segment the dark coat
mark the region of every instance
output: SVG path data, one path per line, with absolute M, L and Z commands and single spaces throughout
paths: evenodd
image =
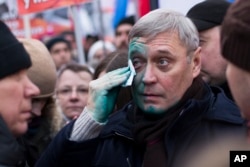
M 19 143 L 18 139 L 15 138 L 8 129 L 8 128 L 4 121 L 0 115 L 0 167 L 22 167 L 26 166 L 25 154 L 25 150 L 21 145 L 20 147 Z
M 39 167 L 51 167 L 76 166 L 117 167 L 141 167 L 142 165 L 144 148 L 137 145 L 134 140 L 131 130 L 133 125 L 127 121 L 126 116 L 127 111 L 131 108 L 131 104 L 129 104 L 120 111 L 111 116 L 107 125 L 103 129 L 99 136 L 99 137 L 82 142 L 73 142 L 68 140 L 70 136 L 73 126 L 73 122 L 66 126 L 57 136 L 38 162 L 36 166 Z M 176 121 L 166 130 L 164 139 L 166 152 L 168 156 L 169 167 L 172 167 L 184 151 L 192 148 L 190 147 L 198 147 L 206 142 L 210 142 L 225 135 L 231 135 L 244 134 L 246 130 L 244 123 L 245 121 L 241 118 L 240 113 L 236 105 L 232 101 L 227 98 L 221 89 L 215 87 L 211 88 L 207 87 L 209 91 L 202 100 L 190 100 L 186 103 L 185 108 Z
M 40 156 L 44 151 L 52 140 L 54 136 L 58 133 L 59 129 L 61 129 L 63 125 L 62 122 L 63 121 L 62 117 L 60 113 L 57 109 L 55 101 L 53 97 L 49 97 L 42 111 L 42 115 L 39 117 L 33 118 L 32 122 L 30 123 L 29 124 L 29 128 L 26 134 L 22 136 L 22 138 L 20 142 L 19 143 L 26 148 L 26 160 L 29 166 L 29 167 L 33 167 Z

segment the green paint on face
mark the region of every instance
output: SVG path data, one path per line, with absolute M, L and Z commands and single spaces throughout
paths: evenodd
M 132 88 L 132 92 L 134 99 L 134 101 L 141 110 L 146 113 L 151 114 L 160 114 L 163 112 L 159 109 L 158 109 L 154 106 L 146 106 L 145 102 L 142 95 L 145 89 L 145 85 L 143 81 L 143 80 L 145 73 L 145 69 L 141 69 L 143 70 L 137 71 L 136 70 L 137 74 L 134 79 Z M 134 38 L 133 38 L 129 44 L 129 59 L 133 60 L 131 61 L 133 62 L 135 58 L 139 58 L 140 60 L 138 61 L 145 61 L 147 62 L 148 57 L 148 53 L 149 51 L 146 45 L 146 44 L 141 41 L 140 42 L 138 37 Z
M 159 109 L 153 106 L 149 106 L 147 109 L 146 108 L 144 112 L 150 114 L 160 115 L 165 113 L 167 111 L 160 109 Z
M 150 106 L 144 111 L 147 113 L 152 114 L 156 113 L 156 108 L 154 106 Z
M 132 90 L 133 100 L 138 107 L 143 111 L 145 111 L 144 99 L 143 98 L 141 95 L 141 92 L 144 92 L 145 88 L 144 82 L 143 84 L 141 77 L 142 79 L 142 73 L 138 74 L 140 75 L 136 75 L 135 79 L 134 77 L 134 82 L 132 86 Z
M 134 38 L 133 38 L 129 44 L 129 53 L 128 55 L 132 62 L 135 63 L 138 61 L 140 62 L 138 63 L 143 63 L 143 67 L 139 68 L 141 69 L 135 72 L 137 73 L 133 81 L 132 89 L 133 99 L 136 105 L 145 113 L 150 114 L 159 115 L 165 112 L 161 108 L 157 108 L 156 106 L 148 104 L 145 103 L 145 100 L 143 94 L 145 91 L 145 84 L 143 81 L 144 75 L 145 77 L 145 72 L 147 64 L 147 60 L 149 59 L 149 50 L 148 46 L 141 40 L 141 42 L 138 37 Z
M 145 46 L 145 44 L 142 44 L 144 43 L 138 41 L 139 37 L 134 37 L 136 38 L 133 38 L 131 42 L 129 44 L 129 50 L 128 55 L 130 60 L 133 56 L 133 54 L 138 53 L 141 55 L 144 55 L 145 57 L 147 50 Z

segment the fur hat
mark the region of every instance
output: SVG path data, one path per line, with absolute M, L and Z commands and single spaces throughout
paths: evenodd
M 197 29 L 199 32 L 212 28 L 216 26 L 221 25 L 222 22 L 226 13 L 226 12 L 230 5 L 230 3 L 224 0 L 207 0 L 197 4 L 190 9 L 187 14 L 187 17 L 189 17 L 195 25 Z
M 10 30 L 4 22 L 0 21 L 0 79 L 1 79 L 9 75 L 11 75 L 23 69 L 28 69 L 31 65 L 31 61 L 29 56 L 22 45 L 11 32 Z
M 231 7 L 230 7 L 226 16 L 222 24 L 221 35 L 221 47 L 222 55 L 228 60 L 232 63 L 241 68 L 249 72 L 250 72 L 250 42 L 249 44 L 250 36 L 250 19 L 249 15 L 250 7 L 250 0 L 239 0 L 235 2 L 234 2 Z
M 56 68 L 52 58 L 48 50 L 42 42 L 38 40 L 34 39 L 28 39 L 20 38 L 19 40 L 24 46 L 26 50 L 29 54 L 31 58 L 32 63 L 32 67 L 28 70 L 28 75 L 31 80 L 35 85 L 39 87 L 40 91 L 40 95 L 39 95 L 34 98 L 40 98 L 52 96 L 54 94 L 56 81 Z

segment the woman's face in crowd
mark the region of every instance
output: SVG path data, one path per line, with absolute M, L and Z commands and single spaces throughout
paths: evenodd
M 67 118 L 72 119 L 79 116 L 85 106 L 86 106 L 88 94 L 89 83 L 92 79 L 92 77 L 88 72 L 82 71 L 78 72 L 74 72 L 70 70 L 65 70 L 58 79 L 57 88 L 57 98 L 60 106 L 64 114 Z

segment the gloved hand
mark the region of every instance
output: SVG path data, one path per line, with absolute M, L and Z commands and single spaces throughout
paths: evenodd
M 90 82 L 89 86 L 89 90 L 87 106 L 86 107 L 92 116 L 92 118 L 96 121 L 100 123 L 104 123 L 107 122 L 108 116 L 110 115 L 114 108 L 119 89 L 118 87 L 124 83 L 128 78 L 130 74 L 130 71 L 129 67 L 125 67 L 110 72 L 97 79 Z

